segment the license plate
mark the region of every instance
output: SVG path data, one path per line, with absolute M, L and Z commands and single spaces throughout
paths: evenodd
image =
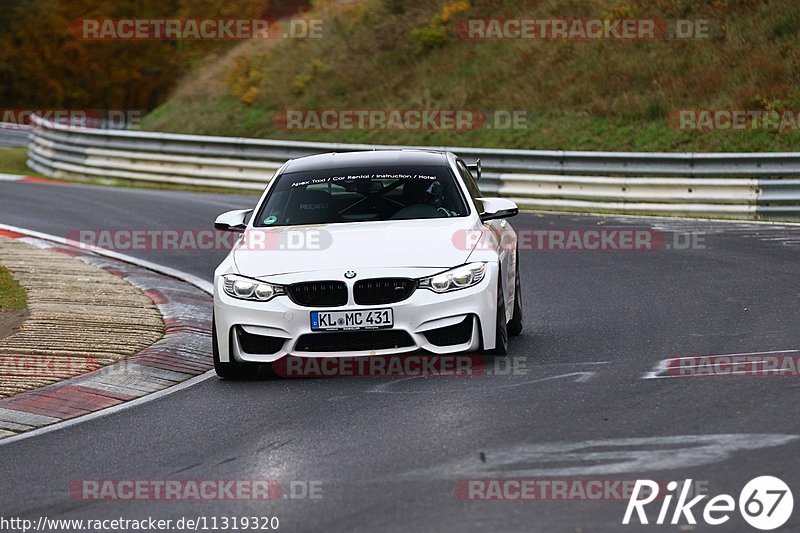
M 325 312 L 327 311 L 314 311 L 310 313 L 311 323 L 311 329 L 315 331 L 326 330 L 347 330 L 376 329 L 389 328 L 393 327 L 393 313 L 392 309 L 376 309 L 372 310 L 344 311 Z

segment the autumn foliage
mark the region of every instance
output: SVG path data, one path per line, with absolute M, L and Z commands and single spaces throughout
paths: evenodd
M 83 40 L 70 31 L 70 24 L 85 18 L 222 18 L 229 19 L 278 18 L 288 16 L 307 7 L 308 1 L 298 0 L 27 0 L 15 2 L 3 2 L 0 11 L 0 108 L 76 108 L 149 110 L 161 103 L 178 80 L 193 68 L 223 53 L 236 43 L 232 41 L 97 41 Z

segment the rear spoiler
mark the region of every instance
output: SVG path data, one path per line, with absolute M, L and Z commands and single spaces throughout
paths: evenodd
M 482 169 L 481 160 L 477 159 L 476 163 L 468 165 L 467 166 L 467 167 L 474 175 L 477 181 L 481 178 Z

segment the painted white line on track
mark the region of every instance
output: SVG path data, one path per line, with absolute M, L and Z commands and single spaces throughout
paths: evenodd
M 573 442 L 549 442 L 513 444 L 485 451 L 486 463 L 467 457 L 456 457 L 438 465 L 409 471 L 400 476 L 406 479 L 505 479 L 528 479 L 561 477 L 600 476 L 619 474 L 630 475 L 648 472 L 694 468 L 728 461 L 741 454 L 755 453 L 763 449 L 783 446 L 795 443 L 800 437 L 792 434 L 713 434 L 709 435 L 685 435 L 606 439 L 597 439 Z
M 767 355 L 789 353 L 793 353 L 799 351 L 796 349 L 791 349 L 789 350 L 768 351 L 756 352 L 730 353 L 731 354 L 710 354 L 694 356 L 685 356 L 669 358 L 666 360 L 675 360 L 696 359 L 706 357 L 732 357 L 736 356 L 759 355 Z
M 576 372 L 555 376 L 541 378 L 534 380 L 500 386 L 495 388 L 502 389 L 520 387 L 530 384 L 554 380 L 571 377 L 575 377 L 574 382 L 579 383 L 585 383 L 594 377 L 598 373 L 594 372 Z
M 213 284 L 196 276 L 168 267 L 130 256 L 94 246 L 90 246 L 68 239 L 44 233 L 4 224 L 0 224 L 0 229 L 33 237 L 43 240 L 87 250 L 99 255 L 130 263 L 143 268 L 178 279 L 192 285 L 209 294 L 213 294 Z M 72 426 L 87 421 L 105 416 L 152 401 L 185 389 L 216 376 L 215 372 L 211 370 L 207 372 L 170 387 L 136 399 L 85 415 L 2 439 L 0 439 L 0 446 L 15 442 Z
M 19 181 L 23 180 L 27 177 L 26 176 L 20 175 L 6 174 L 0 173 L 0 181 Z
M 675 376 L 666 375 L 668 368 L 668 359 L 665 359 L 658 362 L 656 366 L 650 371 L 644 374 L 641 379 L 660 379 L 664 378 L 675 377 Z
M 574 377 L 573 382 L 580 383 L 585 383 L 594 377 L 598 373 L 594 372 L 575 372 L 554 376 L 549 376 L 526 381 L 493 387 L 489 387 L 483 390 L 497 390 L 518 387 L 560 379 Z M 461 389 L 457 390 L 449 389 L 450 390 L 442 389 L 414 391 L 401 391 L 387 390 L 388 387 L 404 382 L 422 378 L 424 376 L 413 376 L 399 379 L 377 385 L 363 392 L 369 394 L 432 394 L 452 392 L 461 392 Z M 473 378 L 464 378 L 468 380 Z

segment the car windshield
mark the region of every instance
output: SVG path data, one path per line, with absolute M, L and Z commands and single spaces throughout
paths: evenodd
M 415 166 L 411 167 L 360 167 L 285 173 L 281 175 L 269 194 L 254 223 L 258 227 L 289 226 L 293 225 L 457 217 L 467 215 L 469 211 L 461 191 L 447 166 Z

